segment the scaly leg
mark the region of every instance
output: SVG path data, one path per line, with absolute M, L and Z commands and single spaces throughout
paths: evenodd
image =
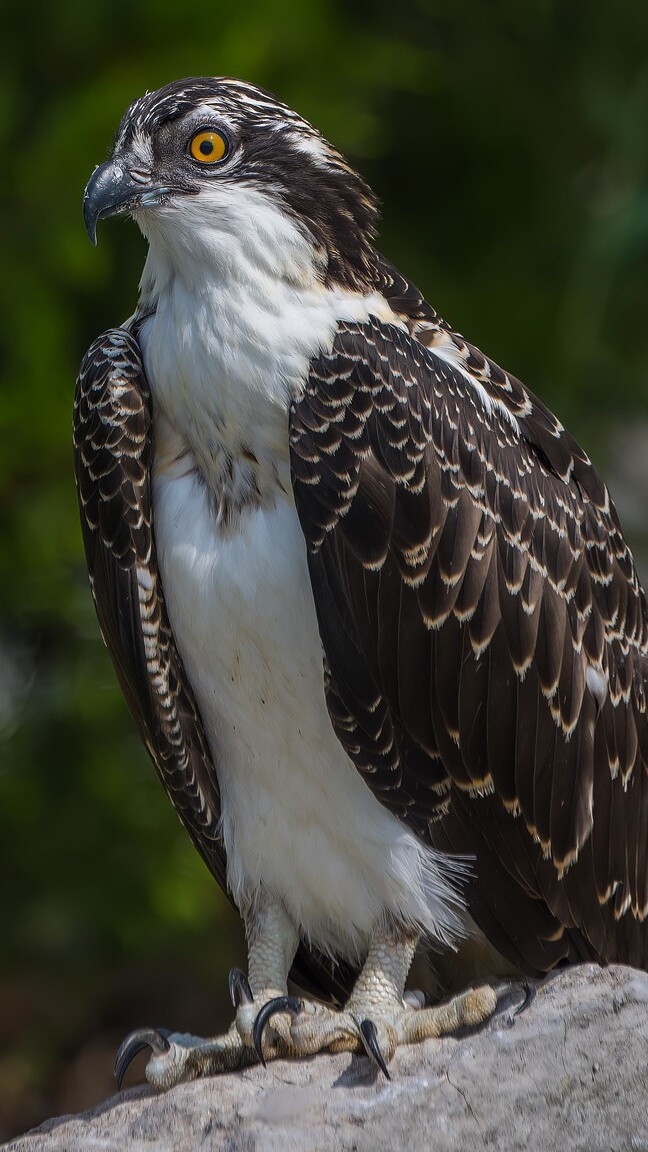
M 318 1004 L 284 996 L 266 1004 L 257 1018 L 253 1033 L 256 1050 L 262 1060 L 266 1050 L 264 1029 L 276 1012 L 284 1014 L 287 1010 L 292 1017 L 289 1038 L 282 1034 L 280 1044 L 282 1055 L 297 1058 L 323 1051 L 365 1051 L 388 1077 L 387 1065 L 399 1044 L 409 1044 L 451 1033 L 463 1026 L 476 1026 L 486 1021 L 494 1012 L 498 1002 L 498 990 L 486 985 L 463 992 L 444 1004 L 427 1008 L 422 1007 L 416 996 L 404 993 L 405 983 L 418 941 L 417 937 L 391 926 L 375 934 L 366 961 L 344 1010 L 337 1012 Z M 509 984 L 502 992 L 512 991 Z
M 221 1036 L 205 1039 L 188 1034 L 173 1033 L 165 1029 L 140 1029 L 130 1034 L 121 1045 L 116 1057 L 115 1068 L 118 1090 L 132 1058 L 144 1048 L 151 1047 L 152 1054 L 146 1068 L 146 1077 L 150 1085 L 159 1090 L 165 1090 L 178 1083 L 237 1069 L 256 1062 L 253 1034 L 254 1023 L 262 1008 L 269 1002 L 276 1003 L 287 991 L 287 978 L 298 944 L 298 931 L 281 904 L 267 897 L 257 900 L 245 918 L 248 952 L 249 981 L 238 969 L 231 972 L 229 982 L 230 994 L 237 1014 L 229 1030 Z M 289 1032 L 289 1019 L 279 1017 L 274 1020 L 266 1041 L 266 1055 L 275 1055 L 280 1034 Z

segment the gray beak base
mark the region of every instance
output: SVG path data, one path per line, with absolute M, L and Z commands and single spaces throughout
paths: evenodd
M 143 190 L 141 183 L 136 183 L 126 168 L 116 160 L 110 160 L 96 168 L 90 179 L 84 193 L 83 208 L 85 226 L 91 243 L 96 246 L 96 228 L 99 220 L 109 216 L 125 212 L 136 205 L 141 198 Z

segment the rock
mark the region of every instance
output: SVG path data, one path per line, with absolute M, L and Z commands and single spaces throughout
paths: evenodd
M 83 1115 L 55 1119 L 5 1146 L 6 1152 L 109 1152 L 126 1149 L 130 1152 L 280 1152 L 368 1152 L 439 1149 L 555 1150 L 566 1149 L 587 1152 L 648 1152 L 648 975 L 626 968 L 585 965 L 565 971 L 544 983 L 529 1008 L 512 1022 L 506 1009 L 480 1032 L 399 1050 L 391 1067 L 392 1081 L 375 1074 L 364 1057 L 322 1055 L 300 1063 L 281 1062 L 179 1087 L 157 1097 L 144 1087 L 124 1092 Z

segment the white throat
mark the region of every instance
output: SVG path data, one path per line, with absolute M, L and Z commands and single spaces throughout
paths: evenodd
M 185 443 L 209 489 L 231 509 L 248 503 L 272 502 L 278 490 L 289 488 L 288 443 L 288 409 L 291 400 L 303 391 L 312 357 L 331 347 L 339 319 L 364 319 L 371 313 L 395 320 L 383 296 L 323 286 L 322 258 L 309 237 L 267 193 L 250 186 L 235 187 L 225 183 L 166 206 L 137 212 L 137 219 L 150 245 L 142 280 L 141 310 L 155 309 L 140 333 L 147 372 L 157 407 Z

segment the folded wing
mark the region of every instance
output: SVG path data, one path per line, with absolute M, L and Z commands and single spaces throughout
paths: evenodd
M 306 392 L 291 411 L 291 457 L 296 505 L 309 550 L 309 566 L 326 660 L 327 694 L 332 723 L 349 756 L 379 799 L 420 834 L 439 846 L 476 857 L 475 877 L 470 883 L 470 908 L 494 944 L 526 968 L 541 971 L 568 957 L 645 961 L 644 921 L 648 905 L 648 735 L 645 688 L 648 631 L 645 601 L 608 492 L 587 457 L 539 400 L 439 321 L 418 294 L 392 270 L 384 275 L 395 307 L 403 308 L 403 324 L 341 323 L 331 353 L 314 360 Z

